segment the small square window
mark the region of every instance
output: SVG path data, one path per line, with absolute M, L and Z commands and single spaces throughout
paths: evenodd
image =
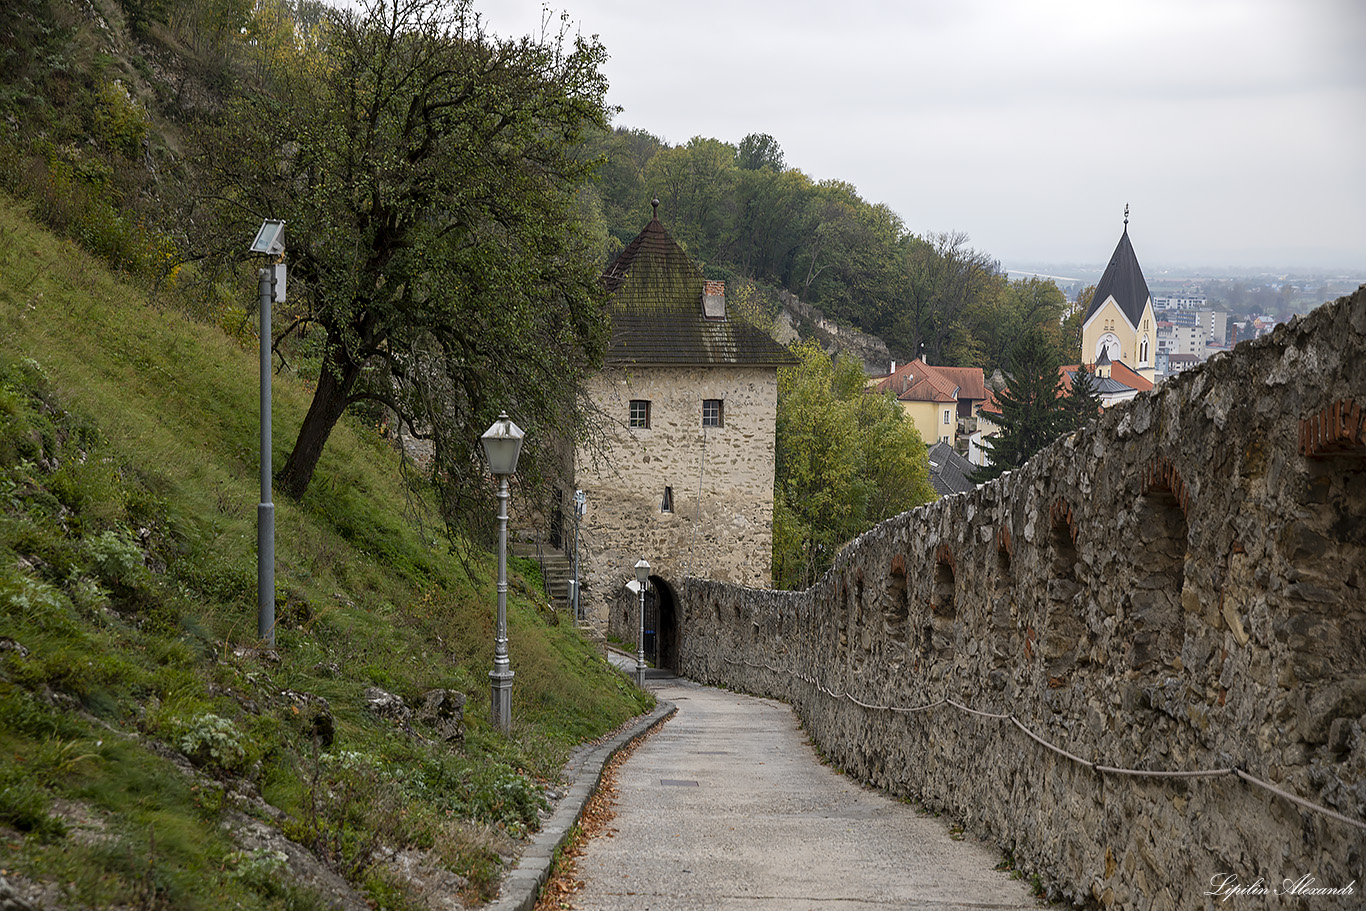
M 629 406 L 629 427 L 635 429 L 648 429 L 650 425 L 650 400 L 631 400 Z
M 723 426 L 723 400 L 717 399 L 708 399 L 703 401 L 702 427 L 719 427 Z

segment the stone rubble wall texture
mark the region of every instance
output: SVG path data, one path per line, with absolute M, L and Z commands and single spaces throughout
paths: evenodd
M 757 591 L 690 577 L 681 594 L 681 671 L 694 679 L 790 701 L 821 751 L 854 776 L 944 811 L 997 843 L 1059 896 L 1079 905 L 1150 909 L 1238 907 L 1361 908 L 1364 904 L 1366 831 L 1299 806 L 1236 777 L 1153 779 L 1099 772 L 1038 745 L 1008 719 L 972 715 L 946 704 L 913 713 L 857 705 L 919 707 L 949 698 L 976 710 L 1013 715 L 1042 738 L 1093 764 L 1141 770 L 1238 769 L 1354 820 L 1366 819 L 1366 321 L 1366 287 L 1111 410 L 998 481 L 893 518 L 850 543 L 827 576 L 807 592 Z M 1244 886 L 1314 876 L 1316 887 L 1355 887 L 1351 897 L 1208 897 L 1213 876 L 1231 874 Z
M 772 367 L 651 367 L 605 371 L 596 378 L 588 393 L 608 418 L 608 430 L 599 459 L 580 452 L 576 478 L 588 498 L 580 539 L 584 586 L 580 599 L 590 622 L 607 625 L 610 603 L 634 574 L 634 566 L 643 556 L 652 565 L 651 574 L 676 582 L 690 575 L 757 587 L 769 585 L 771 568 L 776 396 L 776 368 Z M 651 401 L 650 429 L 642 430 L 626 426 L 632 398 Z M 703 399 L 723 399 L 722 428 L 701 427 Z M 660 511 L 666 485 L 673 490 L 673 513 Z M 634 621 L 629 632 L 634 642 Z
M 826 353 L 832 355 L 843 354 L 859 358 L 870 377 L 889 374 L 892 360 L 888 347 L 882 339 L 847 326 L 842 327 L 826 317 L 822 310 L 802 301 L 791 293 L 784 291 L 779 294 L 781 308 L 775 328 L 775 336 L 781 344 L 790 344 L 804 336 L 812 336 Z

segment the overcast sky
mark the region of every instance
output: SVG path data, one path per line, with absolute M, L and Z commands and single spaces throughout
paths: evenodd
M 1104 262 L 1119 238 L 1125 203 L 1131 206 L 1130 236 L 1144 267 L 1331 267 L 1366 274 L 1366 3 L 1361 0 L 797 0 L 546 0 L 585 35 L 598 35 L 608 51 L 609 102 L 621 108 L 615 124 L 648 131 L 675 145 L 698 135 L 736 143 L 750 132 L 770 133 L 783 148 L 787 163 L 817 180 L 836 178 L 853 183 L 866 200 L 888 204 L 914 233 L 959 230 L 1005 265 Z M 474 0 L 489 29 L 502 37 L 540 31 L 541 0 Z

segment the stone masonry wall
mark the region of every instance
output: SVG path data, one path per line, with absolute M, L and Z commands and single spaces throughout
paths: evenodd
M 1234 769 L 1356 821 L 1366 821 L 1366 339 L 1365 289 L 1209 361 L 1062 439 L 1019 470 L 967 494 L 946 498 L 883 523 L 848 546 L 827 575 L 807 592 L 756 591 L 688 578 L 681 596 L 681 671 L 696 679 L 790 701 L 824 754 L 859 778 L 942 809 L 1012 853 L 1018 863 L 1073 903 L 1138 909 L 1364 907 L 1366 829 L 1293 803 L 1231 772 L 1200 778 L 1138 777 L 1095 768 L 1177 771 Z M 1350 896 L 1271 895 L 1221 901 L 1213 884 L 1276 888 L 1306 875 L 1314 888 L 1353 888 Z M 1070 759 L 1036 742 L 1019 725 L 1076 757 Z
M 633 567 L 642 556 L 650 562 L 653 575 L 677 582 L 687 574 L 756 587 L 769 585 L 771 567 L 776 393 L 775 367 L 653 367 L 603 372 L 589 391 L 607 419 L 608 434 L 598 459 L 580 452 L 576 479 L 587 495 L 587 507 L 580 535 L 585 587 L 580 598 L 589 619 L 601 625 L 607 624 L 610 603 L 634 574 Z M 627 426 L 629 400 L 644 399 L 651 401 L 650 429 L 632 429 Z M 722 427 L 701 427 L 703 399 L 723 399 Z M 660 510 L 666 486 L 672 489 L 673 512 Z
M 831 320 L 819 309 L 802 301 L 791 293 L 784 291 L 778 295 L 782 306 L 774 328 L 775 339 L 786 345 L 804 337 L 814 337 L 822 349 L 829 355 L 844 354 L 859 358 L 869 376 L 885 375 L 891 371 L 892 358 L 886 343 L 880 338 L 847 326 L 842 327 Z

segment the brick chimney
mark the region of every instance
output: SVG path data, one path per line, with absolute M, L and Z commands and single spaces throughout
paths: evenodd
M 726 316 L 725 295 L 725 281 L 713 280 L 704 280 L 703 300 L 704 316 L 709 319 L 717 319 L 724 320 Z

